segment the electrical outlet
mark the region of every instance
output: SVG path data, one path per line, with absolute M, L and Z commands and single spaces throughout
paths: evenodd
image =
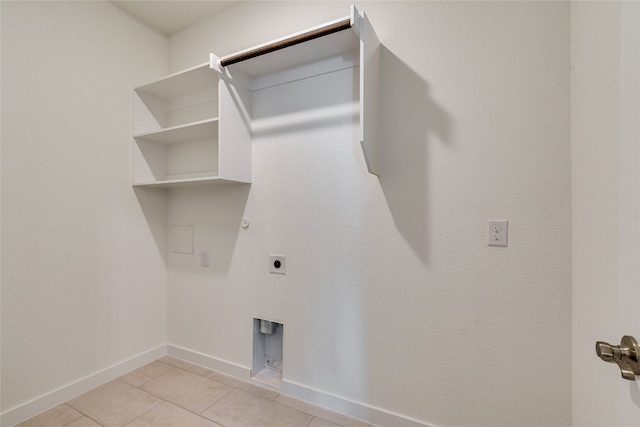
M 508 221 L 504 220 L 488 220 L 488 227 L 487 246 L 507 246 L 508 236 Z
M 282 274 L 286 274 L 286 255 L 270 255 L 270 273 Z

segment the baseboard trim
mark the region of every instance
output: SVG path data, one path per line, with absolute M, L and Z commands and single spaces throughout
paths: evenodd
M 338 396 L 317 390 L 289 380 L 283 379 L 280 391 L 283 394 L 341 414 L 380 426 L 429 427 L 438 427 L 433 424 L 429 424 L 422 421 Z M 226 374 L 251 383 L 251 368 L 246 367 L 174 345 L 167 345 L 167 354 L 194 364 Z
M 436 425 L 428 423 L 399 414 L 359 402 L 354 401 L 309 387 L 289 380 L 283 379 L 282 384 L 282 393 L 295 398 L 329 410 L 335 412 L 354 418 L 362 420 L 374 425 L 381 426 L 426 427 L 437 427 Z
M 95 388 L 162 357 L 167 354 L 194 364 L 208 368 L 251 383 L 251 368 L 243 366 L 178 346 L 168 344 L 163 345 L 122 362 L 14 408 L 6 411 L 0 415 L 0 425 L 6 427 L 12 427 Z M 388 411 L 318 390 L 289 380 L 283 379 L 280 393 L 347 416 L 365 421 L 372 424 L 381 426 L 434 427 L 438 426 Z
M 175 345 L 167 344 L 167 354 L 194 364 L 246 381 L 249 381 L 251 377 L 251 368 L 246 367 L 201 353 Z
M 167 354 L 167 345 L 162 345 L 157 347 L 84 378 L 66 386 L 60 388 L 28 402 L 6 411 L 0 415 L 0 425 L 7 427 L 11 427 L 18 424 L 72 399 L 95 388 L 143 366 Z

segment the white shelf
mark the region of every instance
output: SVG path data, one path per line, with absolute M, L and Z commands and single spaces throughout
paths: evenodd
M 217 176 L 210 176 L 208 177 L 204 177 L 192 178 L 194 177 L 182 178 L 168 179 L 160 181 L 155 181 L 134 183 L 133 186 L 139 186 L 161 188 L 173 188 L 182 186 L 186 186 L 218 184 L 225 184 L 242 183 L 237 181 L 223 179 Z
M 245 90 L 236 88 L 234 82 L 228 80 L 222 81 L 219 74 L 206 63 L 133 89 L 132 185 L 167 188 L 178 186 L 236 182 L 251 183 L 251 138 L 250 121 L 245 117 L 249 110 L 236 107 L 238 101 L 247 101 Z M 225 121 L 227 125 L 220 127 L 220 121 Z
M 198 66 L 134 89 L 133 94 L 133 131 L 134 135 L 148 134 L 212 119 L 218 117 L 219 108 L 218 103 L 218 92 L 219 74 L 211 70 L 209 64 L 202 64 Z
M 208 183 L 251 183 L 251 92 L 262 88 L 345 69 L 359 67 L 360 97 L 360 141 L 369 172 L 381 175 L 379 125 L 379 65 L 380 43 L 365 15 L 352 6 L 349 16 L 247 50 L 263 49 L 274 43 L 288 44 L 296 39 L 304 42 L 224 67 L 220 66 L 220 59 L 212 54 L 208 62 L 133 89 L 132 185 L 137 186 L 167 187 Z M 314 38 L 309 36 L 313 33 L 321 35 Z
M 351 6 L 350 15 L 327 23 L 226 56 L 220 59 L 212 55 L 211 66 L 219 70 L 223 78 L 239 82 L 252 91 L 345 69 L 359 67 L 360 97 L 360 142 L 369 172 L 379 176 L 381 172 L 379 113 L 379 105 L 380 43 L 370 23 L 364 13 Z M 227 65 L 221 65 L 238 59 L 240 61 Z M 274 49 L 283 45 L 288 47 Z
M 171 99 L 199 92 L 216 87 L 218 82 L 218 77 L 217 73 L 212 73 L 208 63 L 204 63 L 195 67 L 170 75 L 148 84 L 133 89 L 137 92 L 143 92 L 156 97 L 164 99 Z
M 137 139 L 144 139 L 161 143 L 172 144 L 190 141 L 206 139 L 218 134 L 218 117 L 184 125 L 175 126 L 157 131 L 133 135 Z

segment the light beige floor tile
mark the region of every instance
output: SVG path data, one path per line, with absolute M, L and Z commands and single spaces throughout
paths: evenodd
M 273 400 L 280 394 L 277 392 L 233 377 L 214 371 L 206 377 L 209 378 L 232 387 L 240 389 L 268 400 Z
M 123 382 L 116 379 L 84 394 L 68 402 L 70 406 L 86 415 L 104 426 L 111 427 L 111 426 L 118 427 L 122 426 L 161 403 L 161 399 Z
M 313 418 L 309 415 L 304 413 L 284 406 L 269 400 L 264 399 L 241 390 L 236 389 L 223 398 L 204 412 L 201 415 L 227 427 L 306 427 Z
M 213 380 L 179 369 L 173 369 L 142 385 L 140 388 L 192 412 L 199 414 L 213 404 L 232 390 L 229 386 L 219 383 Z
M 15 427 L 53 427 L 64 426 L 76 419 L 82 417 L 82 414 L 69 406 L 65 404 L 61 404 L 45 412 L 19 424 Z
M 303 401 L 287 396 L 281 394 L 274 401 L 291 408 L 296 409 L 322 419 L 326 420 L 344 427 L 368 427 L 368 423 L 360 420 L 349 417 L 345 415 L 339 414 L 328 410 Z
M 119 378 L 121 380 L 135 387 L 138 387 L 148 381 L 157 377 L 173 368 L 172 366 L 158 361 L 154 361 Z
M 71 423 L 66 425 L 65 427 L 101 427 L 101 425 L 96 422 L 85 416 L 81 416 L 83 417 L 79 418 Z
M 330 422 L 321 418 L 314 417 L 310 424 L 309 423 L 308 427 L 341 427 L 338 425 Z
M 144 414 L 125 427 L 220 427 L 220 425 L 168 402 L 164 402 L 150 411 Z
M 171 356 L 166 355 L 159 359 L 158 360 L 162 362 L 173 366 L 190 372 L 198 375 L 205 376 L 211 373 L 212 370 L 181 360 Z

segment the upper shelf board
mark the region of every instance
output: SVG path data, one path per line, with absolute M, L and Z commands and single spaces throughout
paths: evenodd
M 348 29 L 335 32 L 328 36 L 320 37 L 290 46 L 235 63 L 229 66 L 235 70 L 239 70 L 249 77 L 256 77 L 274 73 L 304 64 L 315 62 L 322 59 L 344 54 L 359 49 L 359 39 L 353 30 Z M 229 59 L 255 51 L 259 51 L 271 45 L 276 45 L 298 37 L 310 32 L 345 21 L 349 21 L 349 16 L 281 38 L 220 58 L 220 64 Z
M 203 91 L 209 89 L 217 87 L 219 75 L 211 70 L 210 63 L 206 63 L 168 76 L 151 83 L 133 89 L 138 92 L 142 92 L 164 99 L 171 99 Z
M 210 138 L 217 137 L 218 133 L 218 118 L 214 118 L 188 124 L 176 126 L 152 132 L 148 132 L 134 135 L 135 139 L 145 139 L 151 141 L 167 144 L 172 144 L 205 139 Z
M 352 4 L 350 16 L 339 19 L 220 58 L 212 54 L 210 60 L 210 66 L 221 74 L 221 78 L 237 81 L 243 86 L 253 91 L 268 87 L 339 70 L 359 66 L 360 102 L 360 140 L 368 171 L 380 177 L 381 172 L 380 123 L 380 43 L 371 24 L 365 14 L 360 12 Z
M 239 181 L 226 179 L 215 176 L 210 176 L 206 177 L 186 178 L 169 179 L 160 181 L 140 182 L 133 182 L 133 186 L 164 188 L 189 187 L 199 185 L 222 184 L 246 184 L 250 182 Z

